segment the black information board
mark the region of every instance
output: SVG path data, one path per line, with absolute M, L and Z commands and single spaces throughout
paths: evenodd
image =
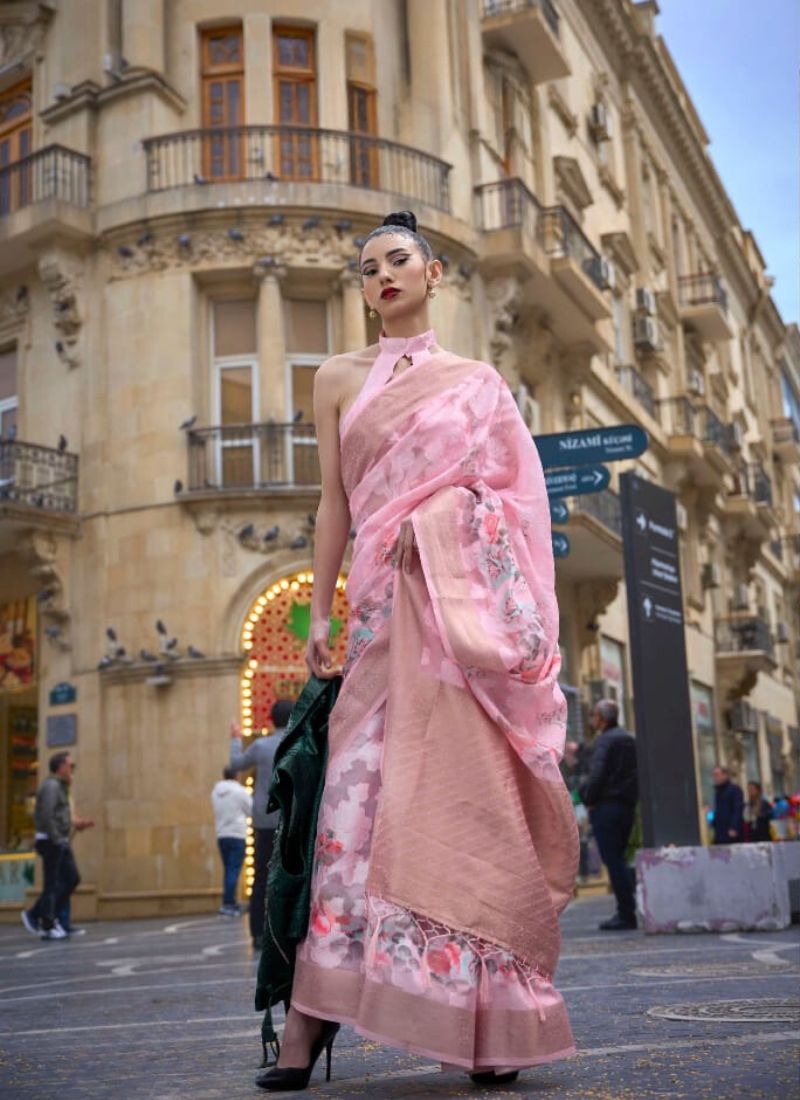
M 700 844 L 700 838 L 680 571 L 679 540 L 674 494 L 629 472 L 620 476 L 620 497 L 634 695 L 643 838 L 645 847 Z
M 46 740 L 47 746 L 53 748 L 70 746 L 77 743 L 77 713 L 49 715 L 46 720 Z

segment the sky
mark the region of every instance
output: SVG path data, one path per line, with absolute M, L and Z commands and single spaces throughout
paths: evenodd
M 711 142 L 709 152 L 743 227 L 752 231 L 775 283 L 772 294 L 785 323 L 800 321 L 800 0 L 658 0 L 660 11 L 656 24 L 682 77 Z

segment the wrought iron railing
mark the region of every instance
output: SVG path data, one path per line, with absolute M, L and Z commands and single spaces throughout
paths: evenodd
M 696 411 L 690 399 L 685 396 L 679 396 L 659 399 L 658 406 L 662 425 L 668 436 L 677 436 L 694 435 L 696 424 Z
M 797 426 L 791 418 L 787 417 L 774 418 L 770 421 L 772 432 L 773 444 L 775 447 L 784 446 L 794 443 L 800 443 L 800 432 Z
M 702 405 L 697 409 L 700 429 L 699 433 L 702 441 L 718 448 L 729 458 L 734 452 L 733 440 L 733 433 L 731 425 L 724 424 L 713 410 L 708 405 Z
M 756 503 L 771 506 L 773 502 L 773 494 L 771 481 L 761 464 L 756 462 L 741 462 L 734 473 L 734 496 L 746 496 Z
M 267 422 L 190 429 L 187 433 L 189 452 L 188 492 L 209 491 L 233 492 L 251 489 L 319 489 L 321 481 L 315 428 L 313 424 L 281 424 Z
M 543 208 L 534 195 L 519 178 L 510 178 L 478 186 L 475 190 L 478 210 L 477 215 L 478 225 L 487 232 L 509 228 L 520 228 L 525 234 L 534 239 L 538 239 L 540 234 L 540 219 Z
M 0 168 L 0 216 L 7 215 L 23 207 L 49 199 L 56 199 L 83 208 L 88 207 L 90 200 L 90 158 L 58 144 L 53 144 Z
M 569 211 L 564 206 L 552 206 L 544 209 L 541 213 L 540 222 L 542 243 L 547 254 L 555 258 L 568 257 L 575 261 L 584 273 L 600 290 L 604 289 L 602 270 L 602 259 L 599 252 L 595 249 Z
M 0 503 L 9 502 L 25 505 L 37 510 L 75 513 L 77 509 L 78 479 L 78 455 L 15 440 L 0 441 Z
M 745 613 L 739 613 L 715 620 L 715 639 L 717 651 L 725 653 L 746 652 L 763 652 L 772 657 L 774 652 L 773 638 L 767 621 L 761 617 Z
M 559 14 L 552 0 L 483 0 L 483 17 L 488 18 L 502 14 L 517 14 L 532 8 L 538 8 L 541 12 L 553 34 L 559 36 Z
M 708 272 L 679 276 L 678 283 L 679 305 L 684 308 L 706 305 L 715 305 L 727 312 L 727 295 L 719 276 L 714 273 Z
M 147 188 L 150 192 L 185 186 L 242 181 L 288 182 L 342 184 L 395 193 L 446 211 L 450 209 L 449 188 L 449 164 L 421 150 L 361 133 L 298 126 L 272 125 L 262 126 L 221 127 L 190 130 L 150 138 L 143 141 L 147 162 Z
M 654 389 L 637 368 L 629 364 L 616 366 L 617 376 L 623 388 L 632 395 L 635 401 L 654 419 L 658 419 L 658 405 Z
M 583 495 L 574 498 L 571 505 L 573 513 L 583 513 L 593 517 L 609 530 L 621 538 L 622 532 L 621 506 L 618 494 L 612 490 L 607 489 L 599 492 Z

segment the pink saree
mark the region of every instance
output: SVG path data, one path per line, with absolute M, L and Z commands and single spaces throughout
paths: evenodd
M 548 504 L 538 454 L 503 380 L 491 367 L 443 351 L 423 352 L 409 368 L 379 387 L 372 376 L 343 428 L 342 475 L 357 533 L 348 584 L 351 611 L 349 649 L 343 686 L 331 719 L 328 769 L 319 822 L 309 932 L 298 952 L 292 1004 L 307 1014 L 349 1023 L 365 1036 L 471 1070 L 493 1066 L 523 1067 L 574 1053 L 564 1001 L 551 983 L 559 951 L 558 915 L 572 894 L 578 847 L 574 813 L 558 769 L 565 733 L 565 702 L 557 682 L 560 664 Z M 413 523 L 421 561 L 409 575 L 395 569 L 396 539 L 404 519 Z M 400 341 L 382 341 L 384 354 Z

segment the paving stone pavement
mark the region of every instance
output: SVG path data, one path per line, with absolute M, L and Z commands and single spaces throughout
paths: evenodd
M 328 1085 L 317 1067 L 310 1093 L 326 1100 L 479 1097 L 531 1097 L 540 1100 L 649 1100 L 745 1097 L 749 1100 L 785 1100 L 798 1095 L 800 984 L 800 928 L 767 934 L 646 937 L 642 932 L 600 933 L 596 924 L 612 910 L 610 899 L 593 897 L 574 901 L 563 917 L 564 942 L 557 983 L 567 999 L 579 1052 L 575 1058 L 523 1072 L 515 1085 L 479 1090 L 462 1074 L 444 1072 L 425 1060 L 368 1042 L 345 1028 L 334 1046 L 333 1079 Z M 256 962 L 250 948 L 245 921 L 214 917 L 90 924 L 86 935 L 66 942 L 39 942 L 19 927 L 0 926 L 0 1096 L 5 1100 L 249 1100 L 266 1095 L 252 1084 L 260 1060 L 259 1017 L 252 1010 Z

